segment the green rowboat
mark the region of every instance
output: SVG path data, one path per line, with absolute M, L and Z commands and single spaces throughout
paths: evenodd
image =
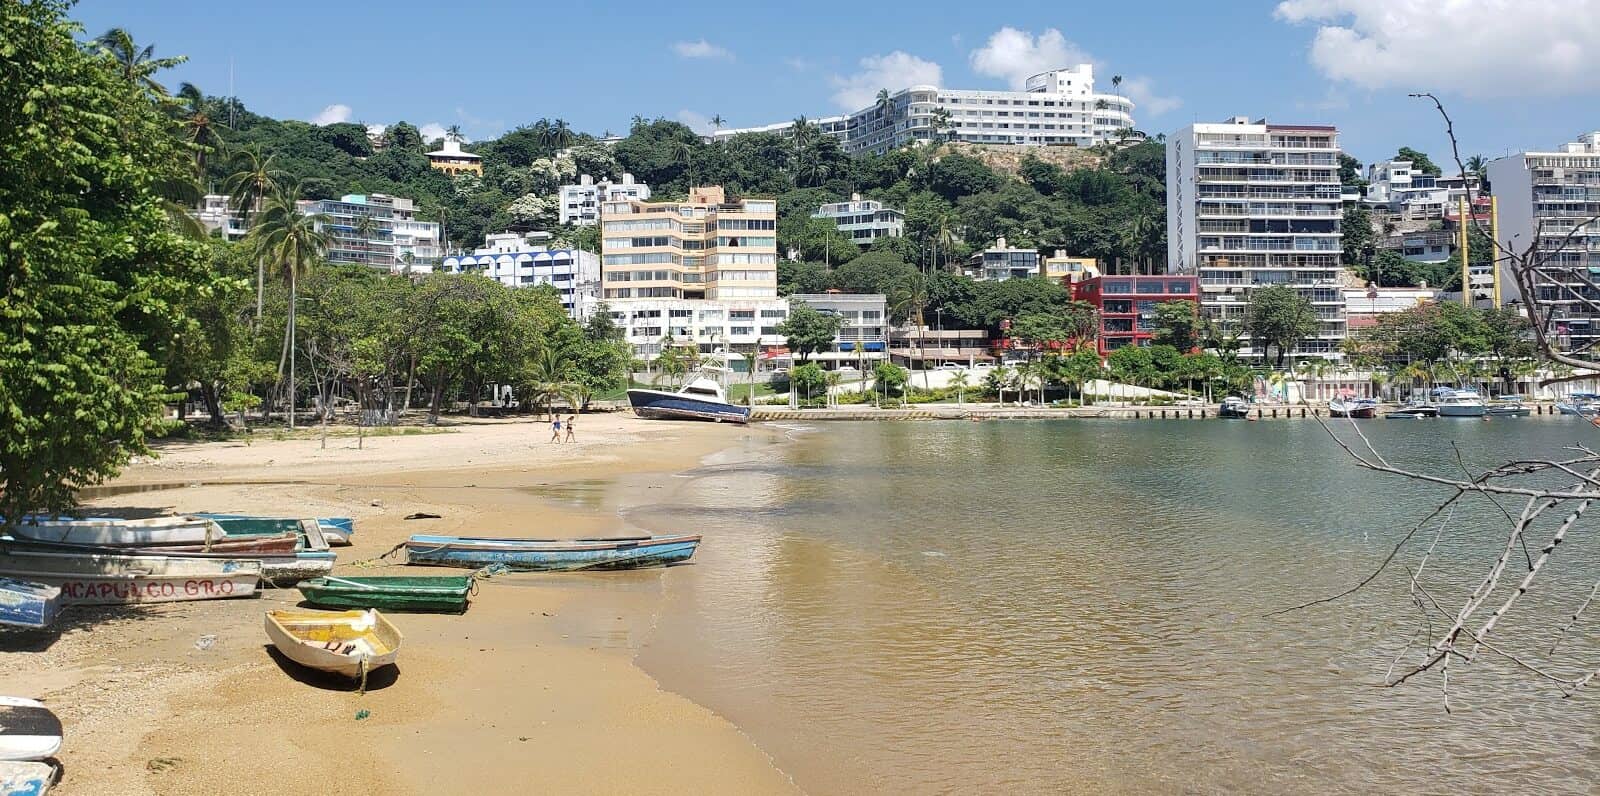
M 387 611 L 437 612 L 463 613 L 466 609 L 472 586 L 472 576 L 352 577 L 326 576 L 300 582 L 297 587 L 309 603 L 322 607 L 353 608 L 375 608 Z

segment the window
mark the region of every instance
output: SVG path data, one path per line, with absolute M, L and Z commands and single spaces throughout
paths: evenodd
M 1103 293 L 1108 294 L 1128 294 L 1133 292 L 1131 283 L 1124 280 L 1108 280 L 1103 283 Z
M 1159 294 L 1163 292 L 1163 282 L 1146 280 L 1138 282 L 1137 292 L 1141 294 Z

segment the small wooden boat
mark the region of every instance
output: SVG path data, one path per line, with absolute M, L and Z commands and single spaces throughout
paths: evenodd
M 291 528 L 300 524 L 302 520 L 251 515 L 212 513 L 201 513 L 194 516 L 202 517 L 215 521 L 230 535 L 238 535 L 258 533 L 269 533 L 279 531 L 287 524 Z M 334 546 L 349 546 L 354 529 L 354 519 L 346 517 L 316 518 L 314 522 L 328 542 Z
M 352 677 L 362 677 L 368 672 L 395 662 L 402 642 L 401 632 L 376 610 L 360 610 L 335 612 L 306 610 L 278 610 L 267 612 L 265 618 L 266 633 L 273 644 L 285 657 L 309 668 Z
M 45 796 L 53 785 L 56 775 L 56 767 L 40 762 L 27 762 L 5 761 L 0 763 L 0 796 Z
M 0 696 L 0 761 L 24 761 L 41 760 L 55 754 L 60 749 L 62 738 L 62 726 L 58 718 L 40 702 L 25 698 Z
M 158 552 L 162 554 L 203 553 L 241 554 L 294 553 L 301 544 L 301 535 L 295 531 L 286 533 L 240 536 L 229 535 L 219 540 L 201 544 L 168 545 L 131 548 L 141 551 Z
M 409 564 L 478 568 L 500 563 L 513 570 L 534 571 L 570 571 L 590 569 L 622 569 L 660 566 L 687 561 L 694 553 L 701 539 L 700 535 L 674 535 L 562 540 L 550 539 L 483 538 L 423 535 L 414 535 L 405 544 Z
M 462 613 L 466 610 L 472 587 L 472 576 L 444 576 L 322 577 L 301 582 L 297 586 L 307 602 L 321 607 L 354 608 L 378 608 L 391 611 Z
M 181 516 L 134 519 L 111 517 L 90 517 L 82 518 L 29 516 L 11 528 L 9 533 L 16 538 L 44 542 L 112 547 L 134 546 L 191 545 L 220 541 L 226 534 L 214 521 L 194 516 Z
M 214 554 L 176 556 L 132 555 L 68 549 L 38 549 L 14 545 L 0 545 L 0 576 L 59 586 L 62 604 L 124 604 L 246 597 L 254 595 L 263 570 L 261 561 Z
M 0 577 L 0 624 L 5 624 L 33 628 L 45 628 L 53 623 L 59 611 L 61 592 L 59 588 L 45 584 Z

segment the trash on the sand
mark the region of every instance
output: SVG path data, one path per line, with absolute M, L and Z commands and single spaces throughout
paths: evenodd
M 196 649 L 204 651 L 209 649 L 216 643 L 217 635 L 206 635 L 200 637 L 195 644 Z
M 182 760 L 181 758 L 171 757 L 159 757 L 148 760 L 145 768 L 153 772 L 158 772 L 163 771 L 174 766 Z
M 360 709 L 355 715 L 355 720 L 359 721 L 368 718 L 371 714 L 369 710 L 365 709 Z
M 422 512 L 415 512 L 404 517 L 405 520 L 432 519 L 436 519 L 441 518 L 441 515 L 432 513 Z
M 373 507 L 382 507 L 382 500 L 372 500 L 369 505 Z

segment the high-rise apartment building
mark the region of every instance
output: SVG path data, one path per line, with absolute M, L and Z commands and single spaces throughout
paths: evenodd
M 623 200 L 603 202 L 601 214 L 603 299 L 768 299 L 777 297 L 776 201 L 771 199 L 728 200 L 722 187 L 692 188 L 687 200 L 658 202 Z
M 331 240 L 327 254 L 329 262 L 355 263 L 395 271 L 430 272 L 439 264 L 442 253 L 440 223 L 417 220 L 414 200 L 380 194 L 346 195 L 337 200 L 308 200 L 297 203 L 302 213 L 325 215 L 326 221 L 318 224 L 318 228 L 329 233 Z
M 636 182 L 632 174 L 624 173 L 619 181 L 597 181 L 590 175 L 581 175 L 578 183 L 560 186 L 559 195 L 559 223 L 565 225 L 592 226 L 598 223 L 601 204 L 606 201 L 647 200 L 652 196 L 649 185 Z
M 1118 94 L 1096 93 L 1092 64 L 1081 64 L 1041 73 L 1028 78 L 1022 91 L 958 90 L 923 84 L 904 88 L 890 95 L 886 103 L 877 103 L 845 116 L 820 119 L 823 133 L 837 138 L 849 154 L 882 153 L 917 141 L 949 140 L 980 144 L 1088 146 L 1122 138 L 1122 131 L 1134 128 L 1133 101 Z M 784 132 L 784 123 L 759 127 L 716 131 L 712 137 L 721 139 L 748 132 Z
M 1536 243 L 1540 266 L 1533 275 L 1536 296 L 1522 296 L 1550 309 L 1555 337 L 1561 347 L 1570 352 L 1591 355 L 1600 340 L 1600 315 L 1584 302 L 1600 303 L 1600 292 L 1590 285 L 1600 271 L 1600 224 L 1586 222 L 1600 214 L 1600 131 L 1594 131 L 1551 151 L 1522 153 L 1494 160 L 1488 165 L 1487 174 L 1498 208 L 1498 243 L 1520 256 Z M 1502 265 L 1502 300 L 1509 299 L 1519 294 L 1508 265 Z
M 1202 311 L 1217 322 L 1224 333 L 1239 336 L 1241 356 L 1260 361 L 1267 352 L 1244 331 L 1251 294 L 1262 286 L 1289 285 L 1311 302 L 1321 323 L 1316 334 L 1301 341 L 1289 355 L 1340 359 L 1339 345 L 1346 335 L 1345 305 L 1341 288 L 1341 189 L 1338 171 L 1339 141 L 1333 126 L 1276 124 L 1236 117 L 1221 123 L 1197 123 L 1169 134 L 1167 148 L 1168 272 L 1198 275 Z

